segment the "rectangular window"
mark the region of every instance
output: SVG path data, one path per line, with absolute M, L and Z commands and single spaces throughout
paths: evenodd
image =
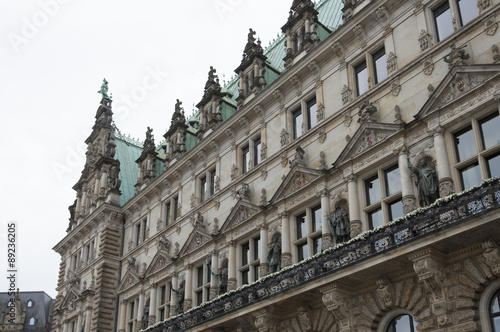
M 487 159 L 488 173 L 488 177 L 500 177 L 500 154 L 497 154 Z
M 500 116 L 497 112 L 492 115 L 487 117 L 479 122 L 481 130 L 481 136 L 484 149 L 488 149 L 500 143 Z
M 300 109 L 292 113 L 293 127 L 293 138 L 295 139 L 301 136 L 302 135 L 302 131 L 303 119 L 302 111 Z
M 241 285 L 247 284 L 250 282 L 258 280 L 260 277 L 260 237 L 255 237 L 244 243 L 240 245 L 241 252 L 240 267 L 239 269 L 241 277 Z
M 402 190 L 401 183 L 401 179 L 399 169 L 400 168 L 396 166 L 391 169 L 386 170 L 384 171 L 385 177 L 386 190 L 387 196 L 390 196 L 401 191 Z
M 370 205 L 380 201 L 381 200 L 380 187 L 380 183 L 377 175 L 374 177 L 369 179 L 365 181 L 366 195 L 367 205 Z
M 165 210 L 166 208 L 165 215 L 166 213 L 165 218 L 165 224 L 168 225 L 170 221 L 171 207 L 170 201 L 169 203 L 168 201 L 165 205 Z
M 382 210 L 381 208 L 378 209 L 368 214 L 369 218 L 370 228 L 373 229 L 377 227 L 385 225 L 384 224 L 384 222 Z
M 468 24 L 471 21 L 479 15 L 477 0 L 457 0 L 460 14 L 461 24 L 464 25 Z
M 261 163 L 261 141 L 260 137 L 253 141 L 254 157 L 254 163 L 253 161 L 254 166 L 256 166 Z
M 300 239 L 304 237 L 308 234 L 307 230 L 306 213 L 296 216 L 296 225 L 297 235 L 297 239 Z
M 298 260 L 301 261 L 308 257 L 309 257 L 308 251 L 308 247 L 307 242 L 302 244 L 301 244 L 297 246 L 298 252 Z
M 260 251 L 260 237 L 253 239 L 253 260 L 260 259 L 261 256 Z
M 250 260 L 250 252 L 249 243 L 244 243 L 246 244 L 242 244 L 241 249 L 241 259 L 242 265 L 248 265 L 248 264 Z
M 462 161 L 472 156 L 477 154 L 474 136 L 471 126 L 465 130 L 459 133 L 454 135 L 455 144 L 458 161 Z
M 321 205 L 320 205 L 311 209 L 312 223 L 312 232 L 314 232 L 322 229 L 322 218 Z
M 355 75 L 356 83 L 357 95 L 359 96 L 368 91 L 368 70 L 366 62 L 362 62 L 362 63 L 355 67 Z
M 470 188 L 481 184 L 481 174 L 478 163 L 475 163 L 464 168 L 459 171 L 461 179 L 462 187 L 465 190 Z
M 205 199 L 205 196 L 207 188 L 207 178 L 205 176 L 200 179 L 200 200 L 202 203 Z
M 249 146 L 247 146 L 242 149 L 242 172 L 243 174 L 247 173 L 249 169 L 250 153 Z
M 307 102 L 307 111 L 308 125 L 308 129 L 310 129 L 316 126 L 317 124 L 317 107 L 316 98 L 313 98 L 313 99 Z
M 305 258 L 309 257 L 321 251 L 322 247 L 321 235 L 322 231 L 322 214 L 321 205 L 317 205 L 310 208 L 307 208 L 306 211 L 295 216 L 295 239 L 294 243 L 297 255 L 297 262 L 299 262 Z
M 322 248 L 322 240 L 321 236 L 317 237 L 318 238 L 313 239 L 313 254 L 315 254 L 321 252 Z
M 375 84 L 376 84 L 382 81 L 387 78 L 388 75 L 387 70 L 387 62 L 385 50 L 383 47 L 382 49 L 378 51 L 372 55 L 374 71 L 374 80 Z
M 178 215 L 178 209 L 179 201 L 178 196 L 174 198 L 174 205 L 173 220 L 175 221 L 177 219 Z
M 451 10 L 448 0 L 434 10 L 433 13 L 436 28 L 437 36 L 437 42 L 441 41 L 450 35 L 454 32 Z
M 135 227 L 136 229 L 136 246 L 139 245 L 141 236 L 141 224 L 139 223 L 137 223 Z
M 402 200 L 398 200 L 393 203 L 389 204 L 389 221 L 392 221 L 396 219 L 404 216 Z

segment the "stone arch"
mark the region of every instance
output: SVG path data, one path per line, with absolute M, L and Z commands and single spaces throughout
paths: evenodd
M 485 288 L 485 289 L 481 296 L 479 303 L 479 314 L 481 325 L 483 331 L 492 331 L 490 315 L 490 310 L 489 306 L 492 299 L 496 292 L 500 290 L 500 280 L 497 279 Z
M 412 313 L 405 309 L 401 308 L 396 308 L 389 312 L 385 315 L 383 317 L 378 325 L 377 332 L 386 332 L 389 325 L 393 319 L 399 316 L 404 315 L 409 315 L 414 318 L 414 319 L 416 323 L 416 319 L 412 314 Z

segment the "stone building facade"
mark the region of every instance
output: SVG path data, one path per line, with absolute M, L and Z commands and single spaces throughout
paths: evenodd
M 149 127 L 143 144 L 123 137 L 112 124 L 112 102 L 104 86 L 92 133 L 87 140 L 87 162 L 77 185 L 67 236 L 53 248 L 61 255 L 54 327 L 57 331 L 184 331 L 500 331 L 500 181 L 491 178 L 500 176 L 500 64 L 498 24 L 500 0 L 324 0 L 315 4 L 306 0 L 294 0 L 282 36 L 265 48 L 250 28 L 243 58 L 236 70 L 238 77 L 221 87 L 215 68 L 211 68 L 196 113 L 186 118 L 181 101 L 177 100 L 169 129 L 158 146 Z

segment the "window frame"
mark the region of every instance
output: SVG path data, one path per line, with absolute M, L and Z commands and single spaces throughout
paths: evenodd
M 212 279 L 211 272 L 211 262 L 208 263 L 208 265 L 204 262 L 202 262 L 201 265 L 199 264 L 194 267 L 194 276 L 193 280 L 195 281 L 194 294 L 193 300 L 195 305 L 198 306 L 206 302 L 210 301 L 210 297 L 211 277 Z
M 292 254 L 294 263 L 297 263 L 305 259 L 314 255 L 322 250 L 321 246 L 322 244 L 321 240 L 322 232 L 322 219 L 318 224 L 316 218 L 316 211 L 320 211 L 319 215 L 322 217 L 321 203 L 312 204 L 311 202 L 306 208 L 296 212 L 291 217 L 293 221 L 293 225 L 291 225 L 291 229 L 293 237 L 292 243 L 294 247 L 294 253 Z M 299 227 L 299 220 L 301 219 L 305 221 L 306 234 L 302 234 L 302 227 Z M 307 256 L 304 258 L 304 247 L 307 246 Z M 320 250 L 316 251 L 318 244 Z M 319 228 L 315 226 L 319 224 Z
M 371 50 L 367 52 L 357 61 L 355 61 L 352 67 L 353 82 L 354 82 L 356 96 L 359 97 L 367 93 L 374 87 L 382 82 L 386 81 L 390 75 L 387 68 L 387 54 L 385 46 L 383 43 L 375 45 Z M 378 77 L 376 61 L 385 56 L 385 62 L 386 66 L 385 71 L 386 75 L 382 80 Z M 359 74 L 366 71 L 366 90 L 361 91 L 360 87 L 362 79 Z
M 239 243 L 238 248 L 238 271 L 239 275 L 238 282 L 239 286 L 252 283 L 260 279 L 260 264 L 262 259 L 258 254 L 262 255 L 261 250 L 261 242 L 260 235 L 258 234 L 249 237 Z M 247 258 L 243 260 L 243 256 L 245 251 L 247 251 Z M 244 275 L 247 275 L 247 280 L 244 280 Z M 245 247 L 249 249 L 244 250 Z
M 445 0 L 443 1 L 437 1 L 429 7 L 429 16 L 432 27 L 433 35 L 436 41 L 436 44 L 448 39 L 463 27 L 466 26 L 480 16 L 480 12 L 478 8 L 477 15 L 466 23 L 464 25 L 464 20 L 462 14 L 460 3 L 461 0 Z M 451 25 L 452 32 L 448 35 L 441 39 L 439 35 L 440 28 L 439 30 L 436 18 L 443 14 L 449 9 L 449 18 Z

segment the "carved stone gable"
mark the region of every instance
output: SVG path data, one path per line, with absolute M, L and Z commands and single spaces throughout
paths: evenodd
M 172 261 L 171 257 L 164 252 L 160 250 L 154 257 L 151 262 L 145 273 L 146 277 L 166 268 Z
M 438 110 L 441 110 L 449 105 L 453 102 L 463 97 L 468 94 L 473 90 L 484 87 L 486 82 L 499 75 L 500 65 L 482 65 L 480 66 L 469 66 L 453 67 L 430 96 L 430 97 L 416 116 L 416 118 L 422 118 Z
M 119 290 L 122 291 L 127 289 L 139 282 L 139 277 L 133 270 L 129 269 L 125 274 L 123 278 L 119 287 Z
M 193 231 L 186 242 L 179 254 L 179 256 L 183 256 L 184 255 L 192 252 L 198 249 L 207 243 L 212 240 L 212 237 L 201 229 L 197 228 L 193 230 Z
M 348 143 L 335 163 L 336 165 L 340 165 L 343 163 L 353 159 L 363 154 L 367 151 L 377 146 L 399 131 L 402 128 L 397 124 L 373 123 L 368 122 L 362 124 Z
M 227 230 L 232 229 L 243 223 L 250 218 L 261 211 L 260 207 L 254 205 L 247 201 L 238 201 L 227 218 L 222 227 L 221 230 L 223 232 Z
M 76 289 L 72 288 L 71 288 L 68 293 L 63 300 L 62 303 L 61 307 L 66 309 L 67 307 L 68 311 L 72 311 L 76 309 L 76 305 L 79 298 L 80 294 Z
M 293 194 L 301 188 L 307 186 L 323 175 L 322 171 L 315 169 L 310 169 L 305 167 L 299 166 L 295 166 L 288 174 L 276 192 L 271 201 L 273 203 L 278 201 Z

